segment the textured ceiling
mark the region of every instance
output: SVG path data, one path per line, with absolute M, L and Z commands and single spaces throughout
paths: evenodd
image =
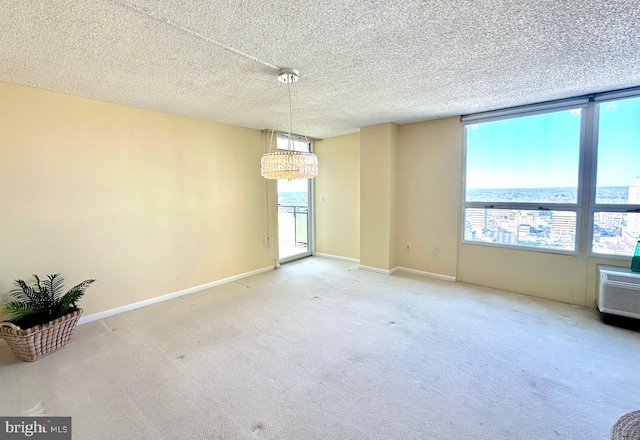
M 271 128 L 277 115 L 277 129 L 286 130 L 286 87 L 276 81 L 277 67 L 292 67 L 300 70 L 300 80 L 293 88 L 293 131 L 321 138 L 357 131 L 359 127 L 386 122 L 404 123 L 507 107 L 640 85 L 640 0 L 407 0 L 397 1 L 335 0 L 331 1 L 229 0 L 0 0 L 0 80 L 113 102 L 259 129 Z

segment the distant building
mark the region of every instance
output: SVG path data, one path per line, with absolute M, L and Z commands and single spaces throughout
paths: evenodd
M 640 237 L 640 214 L 627 214 L 627 230 L 628 234 L 634 238 Z M 640 204 L 640 177 L 636 177 L 634 180 L 634 186 L 629 187 L 628 196 L 628 204 Z
M 518 239 L 517 235 L 502 228 L 499 228 L 496 234 L 496 243 L 502 244 L 506 244 L 517 245 L 518 243 Z
M 472 240 L 475 238 L 476 234 L 474 233 L 471 221 L 469 218 L 465 218 L 464 239 L 467 240 Z
M 475 232 L 477 236 L 481 236 L 483 232 L 487 225 L 487 217 L 486 210 L 482 208 L 466 208 L 465 229 L 466 227 L 466 222 L 469 221 L 471 225 L 471 229 Z M 467 236 L 465 230 L 465 238 Z
M 556 212 L 553 212 L 551 223 L 551 231 L 552 235 L 561 236 L 569 236 L 574 237 L 576 230 L 576 216 L 574 212 L 569 212 L 560 211 Z
M 521 241 L 528 240 L 532 237 L 530 237 L 531 231 L 531 226 L 528 224 L 521 224 L 518 226 L 517 233 L 517 238 L 519 242 Z
M 532 225 L 535 225 L 539 223 L 539 217 L 540 219 L 539 212 L 535 211 L 528 211 L 526 217 L 527 217 L 527 221 Z
M 511 212 L 510 210 L 500 209 L 493 209 L 488 212 L 487 217 L 488 221 L 492 221 L 498 223 L 510 220 L 511 216 Z
M 631 204 L 640 204 L 640 177 L 636 177 L 634 180 L 634 185 L 630 187 L 629 186 L 628 197 L 628 203 Z

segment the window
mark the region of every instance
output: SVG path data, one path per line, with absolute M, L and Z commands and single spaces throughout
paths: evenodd
M 578 107 L 554 112 L 541 113 L 466 125 L 465 129 L 466 149 L 464 229 L 464 240 L 468 241 L 573 252 L 577 250 L 577 232 L 579 219 L 581 142 L 583 108 Z
M 595 109 L 596 129 L 594 162 L 595 186 L 595 199 L 590 213 L 593 218 L 591 240 L 592 251 L 599 254 L 631 256 L 640 234 L 640 97 L 598 102 Z
M 310 142 L 306 140 L 299 139 L 294 137 L 289 138 L 287 135 L 277 135 L 277 149 L 282 150 L 289 150 L 304 152 L 310 152 Z
M 624 256 L 630 256 L 640 235 L 640 97 L 635 94 L 611 94 L 471 116 L 463 117 L 465 136 L 465 156 L 462 235 L 465 242 L 543 250 L 564 253 L 578 253 L 583 246 L 587 253 Z

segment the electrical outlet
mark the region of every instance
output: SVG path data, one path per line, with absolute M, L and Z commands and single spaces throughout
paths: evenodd
M 439 255 L 439 248 L 438 246 L 434 246 L 433 249 L 433 255 Z
M 411 245 L 410 243 L 406 243 L 405 245 L 405 249 L 406 251 L 410 251 L 411 249 Z

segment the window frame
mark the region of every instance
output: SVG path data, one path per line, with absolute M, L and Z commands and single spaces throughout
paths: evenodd
M 280 259 L 278 258 L 279 263 L 286 263 L 310 256 L 315 254 L 316 250 L 315 229 L 315 179 L 308 179 L 308 193 L 307 220 L 307 251 Z M 315 143 L 318 139 L 300 135 L 284 133 L 276 131 L 276 151 L 285 151 L 289 150 L 288 146 L 289 138 L 294 142 L 301 142 L 307 144 L 307 153 L 315 153 Z M 282 139 L 287 142 L 287 148 L 278 148 L 278 139 Z M 295 150 L 295 146 L 293 151 L 301 151 Z
M 307 152 L 313 152 L 313 146 L 314 142 L 312 139 L 297 135 L 293 135 L 289 136 L 288 134 L 277 132 L 276 135 L 276 150 L 281 151 L 285 151 L 289 150 L 288 145 L 289 139 L 291 139 L 294 145 L 293 151 L 301 151 L 295 149 L 295 143 L 302 143 L 307 144 Z M 281 139 L 287 143 L 287 148 L 278 148 L 278 140 Z
M 597 253 L 593 251 L 593 236 L 596 212 L 640 213 L 640 204 L 610 204 L 596 203 L 598 146 L 599 138 L 599 118 L 601 105 L 618 100 L 640 98 L 640 88 L 613 91 L 513 108 L 462 116 L 463 143 L 462 148 L 462 203 L 460 231 L 461 244 L 475 245 L 566 255 L 580 255 L 585 254 L 589 257 L 630 260 L 630 256 Z M 495 202 L 471 202 L 466 200 L 468 131 L 467 127 L 476 124 L 576 109 L 580 107 L 581 111 L 578 168 L 577 195 L 575 204 L 565 203 Z M 563 211 L 576 212 L 575 246 L 573 251 L 566 250 L 475 241 L 465 239 L 466 211 L 469 208 L 519 210 Z
M 610 102 L 628 99 L 640 99 L 640 90 L 632 90 L 630 91 L 619 91 L 599 94 L 592 99 L 592 118 L 590 122 L 592 123 L 592 139 L 590 147 L 590 157 L 591 161 L 590 172 L 590 191 L 586 209 L 588 213 L 588 218 L 586 239 L 587 243 L 587 256 L 591 257 L 624 260 L 629 260 L 632 256 L 607 254 L 594 252 L 593 247 L 593 232 L 595 224 L 595 214 L 598 212 L 616 212 L 624 214 L 635 213 L 640 215 L 640 204 L 611 204 L 597 203 L 596 199 L 597 187 L 597 168 L 599 140 L 599 128 L 601 106 Z
M 550 104 L 543 104 L 519 108 L 512 111 L 502 111 L 496 115 L 488 114 L 484 117 L 477 115 L 462 118 L 463 129 L 462 194 L 462 215 L 461 242 L 465 244 L 496 247 L 521 250 L 568 255 L 580 255 L 583 223 L 582 223 L 584 200 L 585 147 L 586 137 L 586 115 L 588 107 L 588 99 L 572 99 Z M 520 202 L 474 202 L 466 200 L 467 170 L 468 126 L 477 124 L 573 110 L 580 109 L 579 149 L 578 154 L 578 177 L 576 199 L 576 203 L 542 203 Z M 551 211 L 576 212 L 576 230 L 573 250 L 566 250 L 540 247 L 484 242 L 465 239 L 466 208 L 496 209 L 534 211 Z

